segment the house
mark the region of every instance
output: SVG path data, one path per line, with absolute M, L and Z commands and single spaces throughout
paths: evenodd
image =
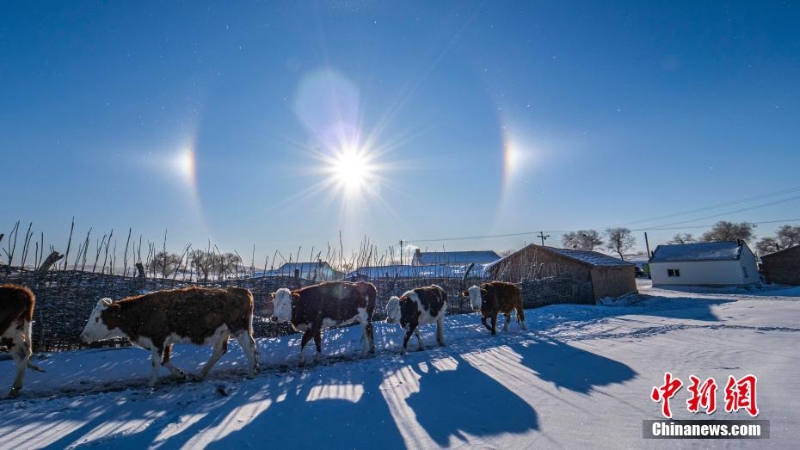
M 418 248 L 414 254 L 412 261 L 412 266 L 437 265 L 468 265 L 472 263 L 479 264 L 486 264 L 494 262 L 501 258 L 495 251 L 464 251 L 442 252 L 422 252 Z
M 453 264 L 449 265 L 441 264 L 439 265 L 413 266 L 414 265 L 394 265 L 382 266 L 360 267 L 344 276 L 346 281 L 358 280 L 399 279 L 432 279 L 455 278 L 459 279 L 463 278 L 467 270 L 470 270 L 469 277 L 484 278 L 484 265 L 475 265 L 470 269 L 471 264 L 466 265 L 462 264 Z
M 285 263 L 278 268 L 262 272 L 256 274 L 256 276 L 277 277 L 296 277 L 314 281 L 326 281 L 342 279 L 343 273 L 335 270 L 326 261 L 318 261 L 316 262 L 293 262 Z
M 800 285 L 800 245 L 799 245 L 766 255 L 761 257 L 762 264 L 761 267 L 767 283 L 771 283 L 795 285 Z
M 761 282 L 755 256 L 744 241 L 707 242 L 675 245 L 658 245 L 649 261 L 650 275 L 654 286 L 677 285 L 726 286 L 744 286 Z
M 551 277 L 567 277 L 579 282 L 589 282 L 591 287 L 591 292 L 576 301 L 583 303 L 591 303 L 605 297 L 617 297 L 637 291 L 635 277 L 635 264 L 594 251 L 566 249 L 531 244 L 489 265 L 486 269 L 492 279 L 517 283 L 526 280 L 533 280 Z

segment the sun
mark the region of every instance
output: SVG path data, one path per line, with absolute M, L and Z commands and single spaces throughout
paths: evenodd
M 372 169 L 368 155 L 365 151 L 352 148 L 344 148 L 331 159 L 331 169 L 332 175 L 338 185 L 348 193 L 357 193 L 366 187 L 372 173 Z

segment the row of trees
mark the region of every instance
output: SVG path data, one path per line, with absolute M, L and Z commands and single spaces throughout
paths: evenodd
M 683 244 L 697 242 L 732 241 L 740 239 L 747 242 L 753 242 L 756 238 L 754 230 L 758 225 L 747 222 L 735 223 L 724 221 L 720 221 L 713 226 L 711 230 L 702 234 L 698 239 L 689 233 L 676 234 L 668 244 Z M 800 244 L 800 226 L 785 225 L 778 228 L 775 235 L 763 237 L 755 242 L 755 250 L 762 255 L 786 249 L 796 245 Z
M 235 275 L 241 266 L 242 259 L 239 255 L 232 253 L 218 253 L 196 249 L 181 256 L 177 254 L 164 251 L 159 252 L 154 256 L 149 269 L 153 274 L 167 278 L 180 271 L 195 271 L 199 280 L 208 281 L 210 275 L 215 275 L 220 278 L 231 275 Z
M 603 248 L 618 254 L 620 258 L 624 260 L 624 252 L 634 247 L 636 241 L 630 229 L 621 227 L 615 228 L 607 228 L 603 234 L 599 233 L 595 230 L 580 230 L 576 232 L 565 233 L 562 237 L 562 244 L 564 248 L 592 251 L 596 249 Z
M 566 248 L 592 251 L 598 249 L 605 249 L 617 254 L 620 258 L 624 259 L 624 252 L 634 247 L 636 241 L 630 229 L 622 227 L 606 229 L 603 233 L 593 230 L 581 230 L 564 234 L 562 238 L 562 246 Z M 699 242 L 712 242 L 741 240 L 752 243 L 756 238 L 754 231 L 757 225 L 749 222 L 737 223 L 725 221 L 719 221 L 711 229 L 697 237 L 690 233 L 677 233 L 667 244 L 683 244 Z M 800 226 L 785 225 L 778 228 L 775 236 L 762 237 L 755 244 L 756 251 L 762 255 L 785 249 L 800 244 Z

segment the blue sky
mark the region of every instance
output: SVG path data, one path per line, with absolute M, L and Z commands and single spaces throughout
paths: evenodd
M 514 249 L 539 240 L 535 232 L 543 230 L 555 246 L 564 232 L 624 225 L 636 231 L 637 247 L 643 249 L 646 230 L 652 247 L 683 231 L 699 235 L 719 220 L 758 222 L 757 236 L 771 235 L 779 225 L 800 223 L 800 150 L 800 4 L 793 2 L 542 2 L 538 1 L 438 2 L 84 2 L 0 2 L 0 147 L 4 188 L 0 232 L 8 233 L 16 221 L 44 233 L 46 244 L 64 250 L 73 215 L 79 237 L 92 228 L 95 238 L 112 230 L 123 242 L 128 230 L 160 244 L 167 229 L 169 247 L 176 252 L 188 244 L 205 249 L 209 240 L 223 250 L 271 257 L 276 250 L 286 256 L 339 246 L 340 232 L 348 255 L 366 237 L 382 251 L 402 240 L 427 250 Z M 500 235 L 514 236 L 452 240 L 440 239 Z

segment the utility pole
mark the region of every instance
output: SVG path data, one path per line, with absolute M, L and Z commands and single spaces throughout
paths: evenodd
M 549 238 L 551 236 L 543 234 L 543 231 L 540 231 L 539 234 L 539 236 L 541 240 L 542 246 L 544 246 L 544 243 L 545 239 Z
M 400 248 L 400 265 L 403 265 L 403 242 L 402 238 L 399 242 Z
M 647 232 L 644 232 L 645 241 L 646 245 L 646 249 L 648 258 L 652 257 L 652 255 L 650 251 L 649 243 L 648 239 Z

